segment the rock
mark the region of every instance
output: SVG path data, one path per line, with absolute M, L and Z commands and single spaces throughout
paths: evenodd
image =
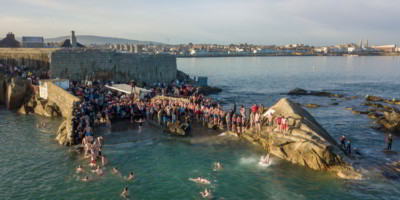
M 318 108 L 322 106 L 315 104 L 314 104 L 306 104 L 303 106 L 310 108 Z
M 359 97 L 357 96 L 349 96 L 351 97 L 346 97 L 343 99 L 348 100 L 357 99 Z
M 400 113 L 398 112 L 384 112 L 384 117 L 378 120 L 377 123 L 381 125 L 381 129 L 388 132 L 397 133 L 397 134 L 400 133 Z
M 372 112 L 368 114 L 368 117 L 374 119 L 379 119 L 384 115 L 374 112 Z
M 365 98 L 366 101 L 383 101 L 384 99 L 382 97 L 376 96 L 367 95 Z
M 329 104 L 335 106 L 338 105 L 340 104 L 336 102 L 334 103 Z
M 368 111 L 362 111 L 352 110 L 352 113 L 355 114 L 368 114 Z
M 330 93 L 331 92 L 319 91 L 309 91 L 299 88 L 295 88 L 287 93 L 287 95 L 305 95 L 316 96 L 333 97 L 341 98 L 344 97 L 343 95 Z
M 69 119 L 64 120 L 58 129 L 56 139 L 60 145 L 70 146 L 74 144 L 73 125 L 72 125 L 73 123 L 71 118 L 67 118 Z
M 240 137 L 244 139 L 258 144 L 267 150 L 272 154 L 276 156 L 289 161 L 295 164 L 311 168 L 311 169 L 332 171 L 336 173 L 342 170 L 354 171 L 351 165 L 347 164 L 346 160 L 350 159 L 340 148 L 338 143 L 330 135 L 308 112 L 289 99 L 283 98 L 276 104 L 269 109 L 275 110 L 274 116 L 283 115 L 281 116 L 289 117 L 290 129 L 289 134 L 282 135 L 279 133 L 274 132 L 265 127 L 262 132 L 260 137 L 255 137 L 251 130 L 246 130 L 245 133 L 240 134 Z
M 362 175 L 359 173 L 355 171 L 349 170 L 341 170 L 337 173 L 337 177 L 338 176 L 343 179 L 358 180 L 362 180 Z
M 382 104 L 376 103 L 367 102 L 362 105 L 367 106 L 368 106 L 376 108 L 383 108 L 384 106 Z
M 217 94 L 223 91 L 222 90 L 222 89 L 215 87 L 206 86 L 202 86 L 200 87 L 199 88 L 199 93 L 200 93 L 206 96 L 209 95 L 213 94 Z
M 185 123 L 181 124 L 174 123 L 176 124 L 172 124 L 165 128 L 164 131 L 167 132 L 172 135 L 181 136 L 188 136 L 190 134 L 189 131 L 190 130 L 185 130 L 185 128 L 189 125 Z

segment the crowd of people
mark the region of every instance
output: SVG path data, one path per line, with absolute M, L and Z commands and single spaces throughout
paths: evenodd
M 41 70 L 35 69 L 25 66 L 5 66 L 1 65 L 0 68 L 0 73 L 4 74 L 7 77 L 18 77 L 30 80 L 33 85 L 39 85 L 39 81 L 45 79 L 49 79 L 50 71 L 46 70 Z

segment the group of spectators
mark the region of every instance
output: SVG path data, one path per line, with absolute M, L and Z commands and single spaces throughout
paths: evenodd
M 7 77 L 18 77 L 30 80 L 33 85 L 39 85 L 39 81 L 43 79 L 49 79 L 50 72 L 47 70 L 44 71 L 35 69 L 25 66 L 6 66 L 0 65 L 0 73 L 4 74 Z

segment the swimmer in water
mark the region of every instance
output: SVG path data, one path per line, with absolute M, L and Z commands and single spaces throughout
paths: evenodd
M 221 162 L 216 162 L 214 166 L 214 169 L 212 170 L 216 171 L 219 170 L 223 170 L 223 168 L 221 164 L 219 163 Z
M 102 165 L 104 166 L 108 164 L 108 159 L 103 155 L 102 154 L 101 159 Z
M 83 182 L 87 182 L 91 180 L 88 178 L 90 177 L 86 176 L 82 179 Z
M 139 129 L 141 129 L 143 125 L 143 124 L 145 121 L 145 119 L 141 118 L 138 120 L 135 121 L 138 123 L 139 127 Z
M 113 168 L 111 173 L 114 174 L 119 174 L 120 173 L 118 169 L 118 168 L 115 167 Z
M 260 164 L 266 165 L 270 164 L 271 160 L 270 159 L 270 155 L 269 154 L 265 156 L 262 156 L 260 160 Z
M 101 176 L 104 175 L 104 170 L 99 167 L 101 166 L 97 166 L 97 169 L 96 170 L 92 170 L 93 173 L 97 173 L 96 174 Z
M 202 178 L 203 177 L 199 177 L 195 179 L 191 178 L 189 178 L 189 180 L 197 183 L 206 184 L 211 184 L 211 182 L 206 179 Z
M 136 178 L 136 176 L 132 173 L 134 172 L 130 172 L 128 176 L 129 177 L 124 178 L 127 180 L 131 180 Z
M 207 189 L 206 188 L 204 192 L 200 192 L 201 196 L 204 198 L 212 198 L 212 193 L 210 189 L 209 190 Z
M 127 198 L 129 195 L 128 189 L 126 186 L 120 196 L 124 198 Z
M 82 166 L 83 165 L 79 165 L 76 169 L 76 173 L 80 173 L 84 172 L 84 170 Z

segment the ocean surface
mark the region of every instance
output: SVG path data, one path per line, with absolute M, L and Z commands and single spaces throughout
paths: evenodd
M 328 172 L 321 172 L 294 165 L 275 157 L 270 167 L 262 167 L 257 164 L 259 159 L 265 152 L 261 149 L 234 138 L 217 136 L 212 131 L 195 129 L 195 136 L 190 138 L 178 138 L 164 135 L 161 130 L 151 125 L 145 125 L 141 131 L 134 125 L 116 125 L 112 133 L 102 135 L 106 138 L 103 153 L 109 160 L 105 175 L 101 177 L 95 176 L 87 165 L 89 161 L 84 159 L 71 148 L 58 145 L 55 140 L 55 134 L 62 119 L 53 119 L 36 116 L 19 116 L 3 108 L 0 109 L 0 199 L 123 199 L 118 195 L 124 187 L 129 187 L 130 199 L 201 199 L 199 192 L 207 188 L 212 190 L 215 199 L 361 199 L 400 199 L 400 179 L 396 179 L 386 173 L 382 168 L 385 163 L 400 160 L 398 155 L 383 154 L 385 133 L 375 130 L 373 121 L 365 116 L 352 114 L 346 107 L 351 107 L 361 110 L 369 109 L 361 105 L 366 94 L 378 95 L 387 98 L 400 98 L 400 57 L 236 57 L 234 58 L 178 58 L 178 68 L 192 76 L 207 76 L 209 85 L 223 88 L 223 93 L 212 96 L 220 99 L 228 110 L 234 101 L 239 105 L 249 105 L 253 103 L 261 103 L 269 107 L 285 96 L 301 104 L 315 103 L 323 106 L 315 109 L 307 109 L 326 130 L 335 138 L 345 135 L 352 140 L 352 144 L 365 156 L 355 161 L 355 166 L 365 174 L 365 179 L 360 181 L 343 180 Z M 349 96 L 357 95 L 361 98 L 353 100 L 333 99 L 325 97 L 289 97 L 283 94 L 297 87 L 309 90 L 324 90 Z M 212 181 L 212 185 L 199 185 L 187 179 L 202 176 Z M 218 160 L 225 166 L 223 171 L 212 171 L 212 164 Z M 80 164 L 85 165 L 86 174 L 75 174 L 75 167 Z M 133 181 L 127 181 L 123 178 L 131 171 L 138 177 Z M 123 172 L 121 176 L 110 174 L 111 167 L 117 167 Z M 80 179 L 86 175 L 93 178 L 92 182 L 81 182 Z M 395 140 L 393 150 L 400 151 L 400 142 Z M 36 128 L 43 120 L 49 125 L 45 128 Z M 333 102 L 339 102 L 337 106 L 330 105 Z

